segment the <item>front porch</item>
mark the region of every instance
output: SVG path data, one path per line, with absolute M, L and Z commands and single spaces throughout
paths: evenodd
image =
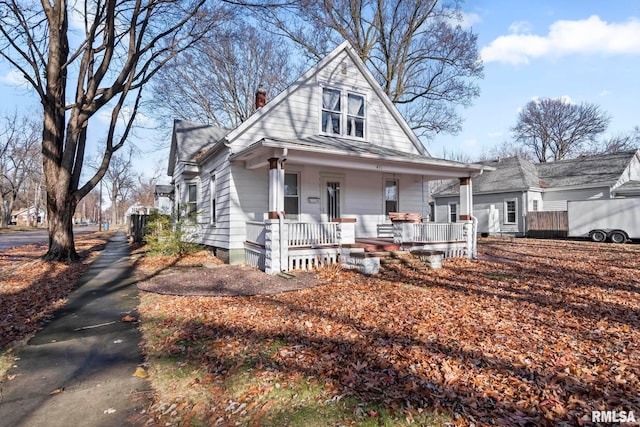
M 345 221 L 310 223 L 296 222 L 280 220 L 248 221 L 246 225 L 245 257 L 248 264 L 271 274 L 299 270 L 311 270 L 322 266 L 340 263 L 346 266 L 356 258 L 361 259 L 365 253 L 409 251 L 435 251 L 442 252 L 444 258 L 459 257 L 476 257 L 476 235 L 475 224 L 471 221 L 452 223 L 418 222 L 396 222 L 391 225 L 393 237 L 356 237 L 354 221 Z

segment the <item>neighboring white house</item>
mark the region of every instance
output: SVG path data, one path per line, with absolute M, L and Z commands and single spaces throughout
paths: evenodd
M 156 185 L 154 189 L 154 208 L 161 214 L 168 215 L 172 213 L 173 205 L 173 194 L 174 188 L 170 185 Z
M 37 227 L 45 226 L 47 221 L 45 208 L 32 206 L 30 207 L 19 210 L 12 212 L 11 217 L 11 223 L 15 225 L 24 226 L 39 226 Z
M 429 180 L 454 178 L 462 182 L 457 232 L 471 223 L 471 178 L 482 170 L 483 166 L 432 158 L 349 44 L 345 42 L 309 70 L 283 92 L 265 104 L 263 91 L 256 95 L 257 111 L 236 129 L 228 130 L 186 121 L 175 121 L 168 167 L 174 189 L 175 211 L 187 214 L 197 234 L 196 241 L 216 248 L 217 254 L 231 263 L 249 262 L 271 272 L 291 269 L 307 253 L 306 263 L 318 259 L 332 261 L 340 249 L 360 238 L 376 238 L 381 224 L 390 224 L 389 212 L 405 212 L 427 217 Z M 431 239 L 412 230 L 400 237 L 398 230 L 395 241 L 425 242 Z M 445 235 L 435 236 L 430 241 L 452 240 Z
M 498 233 L 507 233 L 523 235 L 528 231 L 528 213 L 539 211 L 567 211 L 567 201 L 573 201 L 640 196 L 640 150 L 632 150 L 612 154 L 583 156 L 574 159 L 535 164 L 519 157 L 513 157 L 488 161 L 482 163 L 495 169 L 485 171 L 482 175 L 474 179 L 472 192 L 474 202 L 473 211 L 478 220 L 478 232 L 491 234 Z M 453 179 L 445 182 L 432 196 L 434 200 L 434 215 L 436 221 L 450 221 L 458 203 L 459 183 Z

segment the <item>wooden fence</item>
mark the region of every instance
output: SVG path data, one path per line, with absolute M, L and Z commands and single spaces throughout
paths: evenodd
M 563 238 L 568 236 L 568 218 L 567 211 L 549 211 L 547 212 L 528 212 L 527 221 L 528 219 L 527 226 L 528 224 L 527 236 L 535 238 Z
M 130 239 L 134 242 L 142 242 L 143 238 L 146 233 L 146 229 L 149 215 L 136 214 L 132 214 L 129 219 L 127 234 Z

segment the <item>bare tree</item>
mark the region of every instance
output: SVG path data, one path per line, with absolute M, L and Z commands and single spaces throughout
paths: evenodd
M 91 0 L 83 2 L 69 2 L 62 0 L 0 0 L 0 55 L 22 74 L 35 91 L 43 107 L 42 149 L 49 223 L 49 246 L 45 260 L 77 260 L 72 227 L 73 218 L 78 202 L 98 184 L 106 172 L 112 156 L 125 142 L 134 124 L 143 88 L 158 71 L 179 52 L 188 48 L 213 26 L 218 18 L 215 13 L 204 8 L 205 0 Z M 90 119 L 101 110 L 110 111 L 110 121 L 100 167 L 86 183 L 80 185 Z M 123 126 L 117 127 L 119 120 Z
M 531 161 L 536 161 L 535 157 L 532 152 L 522 145 L 513 141 L 503 141 L 502 143 L 487 150 L 484 150 L 480 156 L 479 160 L 487 160 L 512 157 L 519 157 Z
M 128 198 L 133 189 L 138 178 L 133 169 L 134 150 L 130 149 L 127 153 L 121 152 L 116 153 L 112 158 L 108 169 L 104 177 L 108 196 L 111 203 L 111 223 L 114 225 L 119 224 L 123 214 L 122 205 Z
M 604 154 L 639 149 L 640 147 L 640 127 L 636 126 L 633 131 L 624 133 L 619 133 L 601 141 L 599 141 L 586 150 L 586 154 L 590 154 L 594 155 L 599 154 Z
M 304 51 L 310 59 L 318 60 L 343 40 L 348 40 L 368 66 L 386 93 L 400 110 L 418 135 L 429 138 L 440 132 L 455 133 L 461 129 L 461 119 L 456 110 L 456 106 L 468 106 L 480 91 L 475 81 L 483 76 L 483 67 L 477 48 L 477 36 L 470 30 L 461 27 L 462 15 L 458 1 L 446 2 L 435 0 L 303 0 L 288 3 L 280 7 L 251 7 L 256 13 L 256 21 L 263 23 L 265 29 L 286 36 Z
M 20 193 L 26 191 L 27 183 L 40 181 L 42 166 L 42 160 L 39 152 L 40 138 L 37 122 L 28 117 L 20 117 L 16 113 L 4 117 L 0 126 L 0 228 L 6 228 L 10 219 L 14 205 Z M 29 198 L 25 196 L 26 207 L 30 209 Z M 36 201 L 33 205 L 39 206 Z
M 540 100 L 536 99 L 532 100 L 523 108 L 519 114 L 516 126 L 513 129 L 515 141 L 521 144 L 534 154 L 539 162 L 545 162 L 555 160 L 560 160 L 581 154 L 588 148 L 587 144 L 595 142 L 597 137 L 607 129 L 610 119 L 596 104 L 583 103 L 578 105 L 561 98 L 545 98 Z
M 289 49 L 277 37 L 265 32 L 259 33 L 256 29 L 241 22 L 234 22 L 202 39 L 195 48 L 182 54 L 160 72 L 153 89 L 154 96 L 152 102 L 155 111 L 164 112 L 165 122 L 172 123 L 175 118 L 191 120 L 223 127 L 235 127 L 248 118 L 255 110 L 255 92 L 261 84 L 269 97 L 274 95 L 285 89 L 295 76 Z

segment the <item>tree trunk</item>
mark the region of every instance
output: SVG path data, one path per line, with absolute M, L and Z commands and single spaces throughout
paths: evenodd
M 44 259 L 48 261 L 55 261 L 74 262 L 79 260 L 80 258 L 76 251 L 73 233 L 73 217 L 75 213 L 76 205 L 75 201 L 73 197 L 58 193 L 57 196 L 58 200 L 48 197 L 47 204 L 47 210 L 49 221 L 48 225 L 49 237 L 49 247 L 48 252 L 44 255 Z

